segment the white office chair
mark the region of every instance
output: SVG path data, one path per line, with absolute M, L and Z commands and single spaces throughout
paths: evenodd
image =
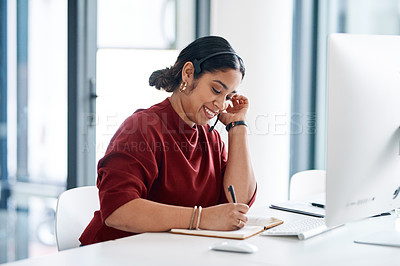
M 313 195 L 325 193 L 326 181 L 326 170 L 308 170 L 302 171 L 297 173 L 293 175 L 290 181 L 290 197 L 289 195 L 290 200 L 301 200 Z
M 99 203 L 98 190 L 96 186 L 85 186 L 83 187 L 79 187 L 67 190 L 60 194 L 57 202 L 55 224 L 57 248 L 60 251 L 77 247 L 80 245 L 79 238 L 82 233 L 93 217 L 94 212 L 99 209 L 100 205 Z

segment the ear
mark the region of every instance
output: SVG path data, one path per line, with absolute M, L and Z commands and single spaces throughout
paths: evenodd
M 190 84 L 193 80 L 194 76 L 194 67 L 192 62 L 186 62 L 183 67 L 182 70 L 182 81 L 186 82 Z

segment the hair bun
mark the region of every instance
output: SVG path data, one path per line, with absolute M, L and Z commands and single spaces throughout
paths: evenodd
M 158 70 L 153 72 L 149 78 L 149 84 L 150 86 L 154 86 L 159 90 L 163 89 L 164 90 L 168 92 L 169 92 L 173 91 L 171 89 L 173 81 L 172 79 L 171 81 L 170 68 L 166 68 L 164 69 Z

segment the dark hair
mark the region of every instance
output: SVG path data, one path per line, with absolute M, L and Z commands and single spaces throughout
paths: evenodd
M 149 78 L 149 85 L 154 86 L 158 89 L 162 89 L 168 92 L 173 92 L 179 86 L 182 81 L 181 75 L 184 64 L 189 61 L 193 63 L 194 61 L 203 59 L 212 54 L 221 52 L 225 52 L 227 53 L 218 54 L 207 59 L 201 63 L 201 71 L 198 73 L 194 72 L 194 80 L 198 79 L 206 72 L 214 72 L 220 70 L 224 71 L 225 70 L 232 69 L 239 70 L 242 74 L 242 79 L 245 74 L 245 69 L 243 61 L 235 52 L 227 40 L 218 36 L 207 36 L 196 39 L 181 51 L 174 65 L 160 70 L 154 71 Z

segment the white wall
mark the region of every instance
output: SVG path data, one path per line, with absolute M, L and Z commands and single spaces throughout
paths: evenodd
M 225 37 L 244 60 L 246 68 L 246 75 L 241 87 L 240 91 L 250 99 L 250 108 L 248 116 L 249 128 L 249 140 L 253 165 L 258 183 L 258 193 L 255 206 L 261 206 L 273 201 L 287 200 L 288 194 L 290 123 L 291 77 L 292 14 L 292 0 L 211 0 L 211 34 Z M 226 135 L 220 130 L 226 140 Z

